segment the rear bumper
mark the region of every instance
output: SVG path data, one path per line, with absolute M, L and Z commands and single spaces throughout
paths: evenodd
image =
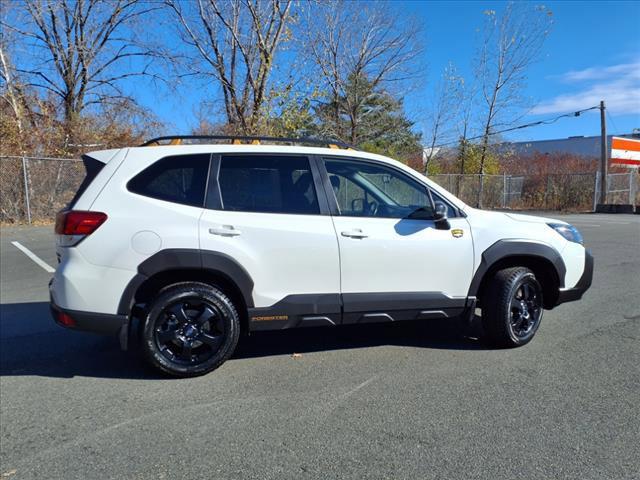
M 560 291 L 558 296 L 557 305 L 568 302 L 575 301 L 581 299 L 583 295 L 590 287 L 592 283 L 594 264 L 594 258 L 588 250 L 585 250 L 585 261 L 583 273 L 575 287 Z
M 50 304 L 50 311 L 55 322 L 62 327 L 83 331 L 106 335 L 113 335 L 120 334 L 123 326 L 127 325 L 129 319 L 124 315 L 117 315 L 71 310 L 62 308 L 55 304 L 51 297 Z

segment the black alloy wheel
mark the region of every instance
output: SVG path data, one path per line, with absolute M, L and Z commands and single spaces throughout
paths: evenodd
M 147 361 L 160 370 L 174 376 L 185 377 L 201 375 L 209 372 L 218 367 L 231 356 L 237 344 L 240 330 L 240 319 L 237 309 L 232 301 L 221 289 L 198 282 L 184 282 L 167 287 L 159 292 L 148 307 L 142 330 L 142 348 Z
M 166 306 L 162 312 L 162 318 L 157 321 L 154 334 L 157 345 L 163 355 L 170 361 L 187 365 L 195 365 L 207 361 L 215 355 L 223 343 L 225 332 L 222 312 L 212 303 L 197 297 L 182 299 Z
M 526 338 L 538 323 L 542 315 L 543 308 L 542 303 L 542 294 L 539 283 L 531 278 L 526 278 L 512 296 L 510 326 L 513 334 L 519 338 Z
M 497 271 L 483 292 L 481 300 L 482 308 L 482 322 L 486 337 L 490 344 L 500 347 L 514 347 L 521 346 L 531 341 L 540 325 L 544 307 L 542 287 L 531 270 L 524 267 L 513 267 Z

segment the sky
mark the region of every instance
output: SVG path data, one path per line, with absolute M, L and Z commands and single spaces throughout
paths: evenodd
M 543 4 L 553 12 L 554 25 L 538 62 L 530 68 L 525 94 L 531 106 L 530 112 L 519 123 L 526 123 L 548 119 L 597 105 L 603 99 L 607 106 L 608 134 L 630 133 L 634 128 L 640 128 L 640 2 L 624 1 L 550 1 Z M 416 129 L 423 131 L 429 129 L 421 117 L 433 94 L 434 86 L 448 62 L 454 62 L 459 73 L 468 78 L 472 76 L 472 66 L 479 36 L 478 31 L 484 19 L 483 11 L 489 9 L 499 12 L 504 8 L 505 2 L 487 1 L 444 1 L 392 0 L 389 5 L 408 18 L 417 19 L 424 27 L 426 47 L 421 63 L 426 65 L 420 88 L 405 95 L 405 108 L 416 124 Z M 206 90 L 196 85 L 179 94 L 163 95 L 152 88 L 139 92 L 142 102 L 147 105 L 164 121 L 169 122 L 176 133 L 188 133 L 194 125 L 197 106 L 206 94 Z M 564 138 L 571 136 L 600 135 L 600 115 L 596 109 L 577 117 L 563 118 L 552 124 L 523 129 L 505 136 L 509 140 L 519 141 Z

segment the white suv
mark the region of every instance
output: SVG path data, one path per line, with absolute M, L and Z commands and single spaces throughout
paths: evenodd
M 308 140 L 207 137 L 209 144 L 193 144 L 202 137 L 161 137 L 140 147 L 94 152 L 82 157 L 88 174 L 68 208 L 58 214 L 56 229 L 59 264 L 50 286 L 52 312 L 57 323 L 66 327 L 118 335 L 124 349 L 137 334 L 146 358 L 162 371 L 179 376 L 201 375 L 218 367 L 234 352 L 240 332 L 297 327 L 472 316 L 479 307 L 486 336 L 495 346 L 518 346 L 528 343 L 538 329 L 544 308 L 579 299 L 592 283 L 593 261 L 576 229 L 558 220 L 473 209 L 407 166 L 385 157 L 323 142 Z

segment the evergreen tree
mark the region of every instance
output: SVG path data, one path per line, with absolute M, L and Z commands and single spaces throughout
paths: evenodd
M 318 131 L 320 135 L 333 137 L 368 151 L 379 153 L 402 159 L 406 159 L 422 150 L 421 135 L 412 130 L 413 125 L 404 112 L 402 100 L 378 88 L 374 88 L 365 75 L 350 75 L 341 95 L 320 104 L 313 109 L 318 121 Z

